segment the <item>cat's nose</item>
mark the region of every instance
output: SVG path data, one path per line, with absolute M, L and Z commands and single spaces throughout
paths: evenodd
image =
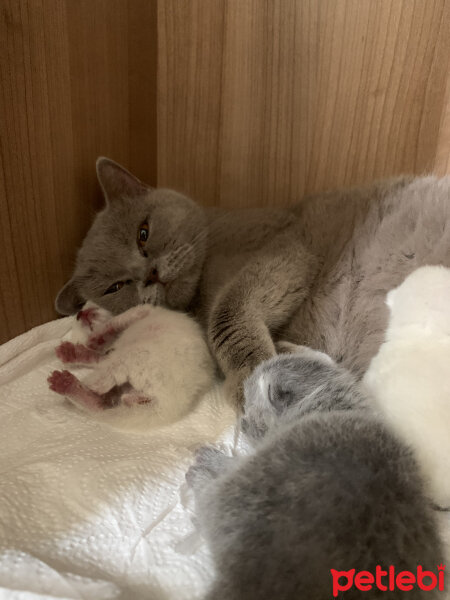
M 159 276 L 157 268 L 153 268 L 148 275 L 147 278 L 145 285 L 148 286 L 157 283 L 162 283 L 159 278 Z

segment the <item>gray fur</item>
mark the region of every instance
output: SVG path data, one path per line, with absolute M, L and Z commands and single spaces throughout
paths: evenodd
M 361 377 L 381 343 L 388 316 L 384 301 L 387 292 L 398 285 L 411 271 L 424 264 L 450 264 L 450 177 L 401 178 L 377 183 L 367 187 L 320 195 L 286 208 L 235 210 L 203 209 L 181 194 L 168 190 L 152 190 L 118 165 L 107 159 L 98 159 L 98 176 L 107 200 L 107 206 L 96 218 L 79 252 L 73 278 L 59 294 L 56 304 L 58 311 L 64 314 L 74 313 L 88 298 L 117 314 L 142 301 L 193 311 L 207 330 L 209 343 L 239 402 L 242 398 L 242 383 L 256 365 L 275 354 L 275 343 L 281 340 L 304 344 L 325 352 Z M 136 243 L 137 228 L 149 216 L 150 236 L 143 257 Z M 102 295 L 118 279 L 129 282 L 117 293 Z M 151 272 L 155 267 L 167 285 L 152 283 Z
M 107 201 L 106 207 L 97 215 L 78 253 L 74 275 L 60 292 L 56 300 L 56 309 L 63 314 L 73 314 L 89 299 L 116 315 L 140 303 L 162 304 L 174 309 L 185 309 L 191 301 L 197 289 L 205 258 L 206 236 L 206 218 L 201 208 L 188 198 L 171 190 L 154 190 L 146 186 L 118 165 L 107 159 L 98 159 L 97 164 L 98 176 Z M 149 224 L 149 240 L 141 250 L 137 244 L 137 232 L 140 224 L 147 220 Z M 106 290 L 117 281 L 127 282 L 117 293 L 105 294 Z M 169 282 L 165 287 L 160 283 L 152 283 L 151 274 L 156 267 L 162 281 Z
M 318 353 L 302 348 L 299 354 L 276 357 L 260 365 L 245 384 L 245 414 L 243 424 L 255 447 L 251 455 L 230 459 L 211 446 L 201 449 L 186 477 L 195 492 L 198 521 L 212 552 L 218 574 L 207 600 L 328 600 L 333 597 L 330 569 L 374 572 L 377 565 L 416 572 L 418 564 L 434 572 L 444 558 L 433 513 L 425 497 L 416 464 L 410 451 L 388 431 L 372 412 L 370 404 L 353 376 Z M 403 597 L 403 591 L 380 591 L 375 587 L 364 594 L 354 587 L 342 595 L 349 600 L 365 597 L 391 599 Z M 439 592 L 423 591 L 415 587 L 407 597 L 424 600 L 439 597 Z

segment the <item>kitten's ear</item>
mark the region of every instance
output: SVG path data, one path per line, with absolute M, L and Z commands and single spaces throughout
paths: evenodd
M 63 315 L 72 315 L 79 311 L 85 303 L 85 299 L 81 297 L 78 288 L 78 280 L 75 278 L 71 278 L 63 287 L 58 294 L 55 303 L 55 307 L 57 312 Z
M 282 386 L 276 384 L 268 387 L 268 397 L 269 401 L 272 405 L 279 416 L 290 407 L 295 401 L 295 394 L 288 387 Z
M 118 199 L 125 197 L 133 197 L 148 192 L 151 188 L 145 184 L 117 163 L 105 157 L 99 157 L 96 162 L 96 168 L 98 180 L 102 188 L 105 198 L 109 202 L 113 202 Z

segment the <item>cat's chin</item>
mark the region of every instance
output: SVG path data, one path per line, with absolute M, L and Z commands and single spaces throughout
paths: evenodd
M 167 306 L 167 295 L 166 290 L 164 285 L 160 283 L 154 283 L 149 287 L 143 289 L 140 295 L 140 300 L 142 304 L 150 304 L 154 306 Z

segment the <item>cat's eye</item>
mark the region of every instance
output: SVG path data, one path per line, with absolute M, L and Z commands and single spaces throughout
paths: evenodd
M 148 239 L 149 235 L 149 226 L 147 221 L 144 221 L 139 227 L 137 234 L 137 241 L 138 245 L 142 248 L 144 246 Z
M 116 292 L 120 290 L 125 284 L 126 283 L 122 281 L 118 281 L 113 284 L 105 291 L 103 295 L 111 294 Z

